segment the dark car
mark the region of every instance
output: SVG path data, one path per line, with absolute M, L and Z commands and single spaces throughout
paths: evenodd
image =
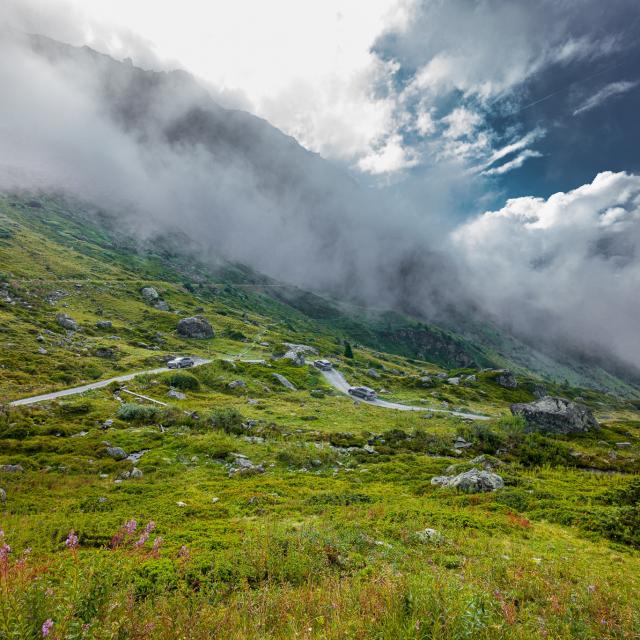
M 347 390 L 349 394 L 369 401 L 374 400 L 378 397 L 376 393 L 373 389 L 363 386 L 358 387 L 352 387 Z
M 332 369 L 332 363 L 327 360 L 318 359 L 313 362 L 313 365 L 317 368 L 321 370 L 328 371 Z
M 195 361 L 189 357 L 177 357 L 167 362 L 167 365 L 169 369 L 186 368 L 191 367 L 195 365 Z

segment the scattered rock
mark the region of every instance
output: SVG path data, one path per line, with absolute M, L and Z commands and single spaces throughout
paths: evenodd
M 211 501 L 214 505 L 215 503 L 219 502 L 220 498 L 218 497 L 213 497 L 211 500 Z
M 78 331 L 79 326 L 76 320 L 64 313 L 56 314 L 56 320 L 59 326 L 65 329 L 73 331 Z
M 455 449 L 459 449 L 470 448 L 472 445 L 472 443 L 467 442 L 462 436 L 458 436 L 455 440 L 453 445 Z
M 231 389 L 241 388 L 246 387 L 246 383 L 242 380 L 234 380 L 227 385 Z
M 195 339 L 204 339 L 213 338 L 215 334 L 209 322 L 203 316 L 196 316 L 182 319 L 178 322 L 177 329 L 178 336 Z
M 228 473 L 229 477 L 260 474 L 265 472 L 262 464 L 256 465 L 244 455 L 240 454 L 232 454 L 235 458 L 234 463 L 229 467 L 229 471 Z
M 177 390 L 173 388 L 172 388 L 167 392 L 167 396 L 171 398 L 179 400 L 183 400 L 187 397 L 184 393 Z
M 40 334 L 40 335 L 37 336 L 36 340 L 39 342 L 44 342 L 45 340 L 44 336 Z
M 41 355 L 47 355 L 48 353 L 48 351 L 42 347 L 39 347 L 38 349 L 38 353 Z
M 470 460 L 470 463 L 476 465 L 480 465 L 486 470 L 490 470 L 495 467 L 500 466 L 504 464 L 501 460 L 492 456 L 486 454 L 482 454 Z
M 127 458 L 127 453 L 120 447 L 113 447 L 109 446 L 111 447 L 107 447 L 107 455 L 117 460 L 122 460 Z
M 25 471 L 21 464 L 5 464 L 0 466 L 0 472 L 11 473 L 19 473 Z
M 179 507 L 183 508 L 187 506 L 187 504 L 183 501 L 177 501 L 176 504 Z
M 103 330 L 111 329 L 113 325 L 111 321 L 107 320 L 101 320 L 96 322 L 96 328 Z
M 294 391 L 298 389 L 287 379 L 287 378 L 282 375 L 277 373 L 273 373 L 273 377 L 285 387 L 290 390 Z
M 616 442 L 615 445 L 619 448 L 630 448 L 632 445 L 632 443 L 630 442 Z
M 513 415 L 520 415 L 525 419 L 527 431 L 535 431 L 565 434 L 570 433 L 587 431 L 593 429 L 598 429 L 599 425 L 589 408 L 583 405 L 575 403 L 563 398 L 549 396 L 531 402 L 511 405 L 511 411 Z
M 363 447 L 364 451 L 370 454 L 376 454 L 377 452 L 373 446 L 367 444 Z
M 94 351 L 95 356 L 101 358 L 110 359 L 115 356 L 115 352 L 113 348 L 107 347 L 99 347 Z
M 167 311 L 171 310 L 169 305 L 166 301 L 162 300 L 157 300 L 153 305 L 155 309 L 162 311 Z
M 487 492 L 494 491 L 504 487 L 504 480 L 498 475 L 486 470 L 479 470 L 474 468 L 466 472 L 461 473 L 455 476 L 439 476 L 432 478 L 431 484 L 438 485 L 444 487 L 456 488 L 468 493 Z
M 477 378 L 475 374 L 471 374 L 469 375 L 468 375 L 464 378 L 465 382 L 472 383 L 473 383 L 477 382 Z
M 101 429 L 105 430 L 108 429 L 113 426 L 114 420 L 112 419 L 108 419 L 104 421 L 101 426 Z
M 0 488 L 0 503 L 4 504 L 5 502 L 6 504 L 7 496 L 6 491 L 2 488 Z
M 366 375 L 370 377 L 375 379 L 379 379 L 381 377 L 379 372 L 375 369 L 373 368 L 369 368 L 366 373 Z
M 153 302 L 159 299 L 159 295 L 157 291 L 154 287 L 143 287 L 140 292 L 142 296 L 145 300 L 149 302 Z
M 456 386 L 460 384 L 460 377 L 452 377 L 447 379 L 447 384 L 454 385 Z
M 444 537 L 438 530 L 431 528 L 425 528 L 424 530 L 415 532 L 414 536 L 417 541 L 426 544 L 442 544 L 444 541 Z
M 434 384 L 433 379 L 429 376 L 423 376 L 419 379 L 421 386 L 426 387 L 430 387 L 434 386 Z
M 540 399 L 548 395 L 548 394 L 547 390 L 545 386 L 541 384 L 535 384 L 533 390 L 533 394 L 536 399 Z
M 505 388 L 511 389 L 515 389 L 518 384 L 514 374 L 509 370 L 500 370 L 494 381 L 499 385 Z

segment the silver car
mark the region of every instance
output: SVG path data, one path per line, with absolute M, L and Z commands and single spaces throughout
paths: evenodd
M 192 358 L 188 357 L 177 357 L 167 362 L 167 366 L 171 369 L 186 368 L 194 366 L 195 362 Z
M 377 395 L 375 391 L 368 387 L 362 386 L 357 387 L 352 387 L 348 389 L 348 393 L 353 396 L 354 396 L 370 401 L 377 399 Z
M 323 360 L 319 359 L 314 361 L 313 364 L 315 367 L 321 370 L 328 371 L 332 369 L 332 363 L 327 360 Z

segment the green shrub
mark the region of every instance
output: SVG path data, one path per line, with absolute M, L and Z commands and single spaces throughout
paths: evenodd
M 159 411 L 156 407 L 138 404 L 139 403 L 124 403 L 118 408 L 117 417 L 127 421 L 139 421 L 152 420 L 158 415 Z
M 243 427 L 244 418 L 239 411 L 233 408 L 223 408 L 214 411 L 211 416 L 211 422 L 214 427 L 224 430 L 227 433 L 243 433 Z
M 169 386 L 179 389 L 197 391 L 200 387 L 200 383 L 198 379 L 190 373 L 182 372 L 177 372 L 164 375 L 163 382 Z

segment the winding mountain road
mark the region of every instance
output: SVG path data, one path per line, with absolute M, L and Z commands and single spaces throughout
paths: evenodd
M 56 399 L 63 397 L 80 394 L 91 390 L 103 388 L 114 382 L 122 382 L 131 380 L 138 375 L 147 374 L 155 374 L 170 371 L 168 367 L 159 368 L 131 373 L 84 385 L 50 393 L 17 400 L 9 402 L 9 406 L 23 406 Z M 213 360 L 201 358 L 193 358 L 195 363 L 194 366 L 200 366 L 211 362 Z
M 420 407 L 391 402 L 379 399 L 369 401 L 358 398 L 358 401 L 388 409 L 403 411 L 415 411 L 445 413 L 459 417 L 477 420 L 490 420 L 491 417 L 470 413 L 441 409 L 436 409 L 426 406 Z M 348 394 L 348 391 L 351 386 L 340 372 L 334 369 L 326 371 L 321 370 L 322 375 L 329 384 L 341 393 Z
M 125 382 L 131 380 L 139 375 L 164 373 L 171 370 L 167 366 L 153 369 L 135 372 L 63 390 L 16 400 L 9 403 L 10 406 L 22 406 L 35 404 L 60 398 L 84 393 L 93 390 L 103 388 L 114 382 Z M 441 409 L 436 409 L 424 406 L 420 407 L 391 402 L 379 399 L 371 401 L 357 399 L 361 402 L 387 409 L 402 411 L 416 411 L 444 413 L 464 418 L 478 420 L 490 420 L 490 417 L 470 413 Z M 348 389 L 351 387 L 342 374 L 333 368 L 332 370 L 321 372 L 327 382 L 339 392 L 348 395 Z M 242 359 L 237 356 L 226 358 L 226 360 L 250 363 L 263 363 L 265 360 L 253 359 Z M 210 363 L 211 359 L 194 357 L 195 367 Z

